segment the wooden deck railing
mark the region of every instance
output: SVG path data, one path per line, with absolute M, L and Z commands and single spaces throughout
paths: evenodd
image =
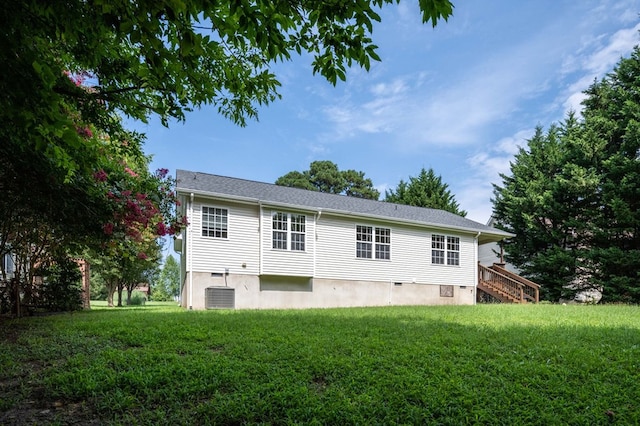
M 539 301 L 540 286 L 533 282 L 510 271 L 509 271 L 499 264 L 495 264 L 490 268 L 502 274 L 523 284 L 524 288 L 525 299 L 533 302 L 538 303 Z
M 503 299 L 506 299 L 511 302 L 519 303 L 532 302 L 537 303 L 539 299 L 539 286 L 532 282 L 496 265 L 491 268 L 478 264 L 478 274 L 479 286 L 485 286 L 494 291 Z

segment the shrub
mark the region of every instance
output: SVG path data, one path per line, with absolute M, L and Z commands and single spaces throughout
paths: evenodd
M 38 296 L 35 302 L 38 306 L 50 311 L 69 311 L 82 309 L 82 292 L 81 281 L 82 275 L 76 262 L 68 258 L 63 258 L 57 260 L 54 264 L 40 271 L 43 277 L 43 283 Z
M 141 306 L 145 304 L 146 300 L 146 298 L 142 293 L 138 292 L 133 292 L 131 297 L 128 303 L 128 305 L 133 306 Z

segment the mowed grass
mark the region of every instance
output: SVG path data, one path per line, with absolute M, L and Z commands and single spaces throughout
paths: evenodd
M 171 303 L 114 309 L 98 307 L 86 312 L 0 322 L 0 424 L 60 423 L 93 424 L 413 424 L 572 425 L 640 424 L 640 307 L 628 306 L 496 305 L 271 311 L 185 311 Z

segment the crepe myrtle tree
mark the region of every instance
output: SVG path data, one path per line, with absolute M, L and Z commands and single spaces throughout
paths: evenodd
M 110 217 L 102 226 L 104 240 L 99 250 L 92 253 L 93 259 L 105 280 L 108 292 L 109 306 L 113 306 L 113 294 L 118 289 L 118 306 L 122 303 L 122 289 L 127 288 L 130 294 L 135 285 L 143 279 L 147 271 L 157 268 L 159 259 L 159 238 L 178 233 L 187 223 L 187 217 L 177 215 L 175 207 L 179 205 L 174 188 L 175 182 L 168 174 L 168 169 L 160 169 L 153 173 L 148 172 L 146 159 L 142 159 L 137 166 L 125 161 L 114 164 L 110 170 L 101 169 L 94 173 L 93 178 L 100 186 L 112 209 Z

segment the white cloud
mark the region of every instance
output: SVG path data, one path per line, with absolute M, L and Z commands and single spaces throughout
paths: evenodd
M 563 70 L 565 73 L 572 72 L 573 80 L 561 94 L 560 99 L 565 113 L 570 110 L 579 112 L 583 109 L 581 103 L 585 98 L 584 91 L 597 79 L 604 77 L 607 73 L 611 72 L 620 59 L 628 54 L 640 40 L 638 33 L 640 29 L 640 23 L 633 27 L 619 30 L 609 37 L 603 35 L 591 39 L 577 54 L 567 58 L 565 64 L 572 63 L 572 67 L 567 67 Z
M 468 157 L 466 163 L 470 170 L 469 178 L 462 182 L 456 198 L 462 207 L 468 211 L 468 218 L 484 223 L 490 218 L 492 211 L 490 200 L 493 195 L 493 184 L 502 184 L 500 174 L 510 174 L 510 164 L 521 147 L 526 147 L 528 141 L 533 135 L 536 129 L 525 129 L 517 132 L 513 135 L 500 139 L 496 143 L 486 145 L 484 150 Z

